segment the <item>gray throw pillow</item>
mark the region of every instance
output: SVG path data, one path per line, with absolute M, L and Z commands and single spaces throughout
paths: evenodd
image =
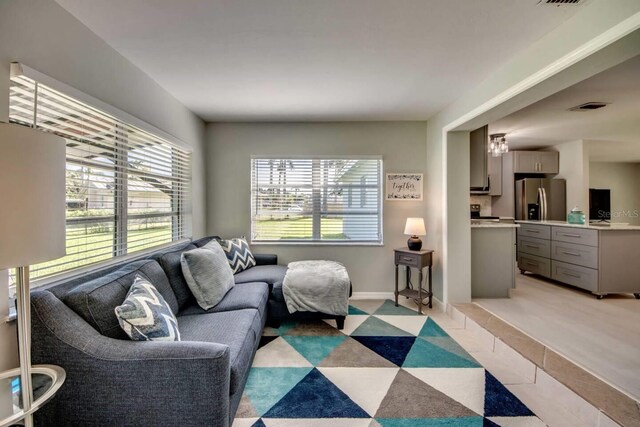
M 207 310 L 217 305 L 234 285 L 233 273 L 225 253 L 220 245 L 216 240 L 213 240 L 203 247 L 184 252 L 181 257 L 181 264 L 184 277 L 199 306 L 205 310 Z
M 169 305 L 155 287 L 147 280 L 137 275 L 123 303 L 115 308 L 115 313 L 121 327 L 132 340 L 139 341 L 180 341 L 180 335 L 176 319 Z

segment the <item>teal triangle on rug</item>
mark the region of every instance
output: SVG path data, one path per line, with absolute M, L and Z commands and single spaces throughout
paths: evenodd
M 459 356 L 470 361 L 475 362 L 475 359 L 454 340 L 448 336 L 443 337 L 437 336 L 439 337 L 419 337 L 419 339 L 426 341 L 444 350 Z
M 401 305 L 397 307 L 395 306 L 395 302 L 390 300 L 385 300 L 381 307 L 380 307 L 372 314 L 377 315 L 400 315 L 417 316 L 421 315 L 415 311 Z
M 348 312 L 349 315 L 367 315 L 369 314 L 351 305 L 349 305 Z
M 260 368 L 251 368 L 245 389 L 247 395 L 256 411 L 259 416 L 267 411 L 285 395 L 301 380 L 310 372 L 312 368 Z
M 448 334 L 430 318 L 428 318 L 420 332 L 418 336 L 425 337 L 448 337 Z
M 470 360 L 448 351 L 440 347 L 422 339 L 416 339 L 402 366 L 410 368 L 421 368 L 425 367 L 440 368 L 474 368 L 481 366 L 474 360 Z
M 282 337 L 313 365 L 317 365 L 332 352 L 332 351 L 346 340 L 347 336 L 343 335 L 341 336 L 284 336 Z

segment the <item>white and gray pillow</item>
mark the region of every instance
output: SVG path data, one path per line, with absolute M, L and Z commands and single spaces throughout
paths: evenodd
M 233 273 L 224 251 L 220 245 L 216 240 L 213 240 L 203 247 L 184 252 L 181 256 L 181 264 L 184 277 L 199 306 L 205 310 L 207 310 L 217 305 L 234 285 L 234 280 Z
M 224 251 L 233 272 L 235 274 L 250 268 L 256 266 L 256 261 L 249 247 L 247 240 L 243 237 L 239 238 L 235 238 L 226 240 L 218 238 L 217 240 Z
M 134 281 L 123 303 L 115 308 L 115 313 L 121 327 L 132 340 L 139 341 L 180 341 L 180 335 L 176 318 L 168 304 L 152 283 L 140 276 L 136 276 Z

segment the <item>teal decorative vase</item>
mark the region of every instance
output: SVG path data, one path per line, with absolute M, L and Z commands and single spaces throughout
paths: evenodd
M 576 206 L 569 212 L 567 222 L 571 224 L 585 224 L 586 220 L 585 213 Z

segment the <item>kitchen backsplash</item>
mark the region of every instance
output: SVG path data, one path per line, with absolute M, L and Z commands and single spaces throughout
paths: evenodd
M 480 216 L 491 216 L 492 212 L 491 205 L 491 196 L 485 195 L 487 196 L 481 195 L 470 195 L 470 204 L 477 204 L 481 206 Z

